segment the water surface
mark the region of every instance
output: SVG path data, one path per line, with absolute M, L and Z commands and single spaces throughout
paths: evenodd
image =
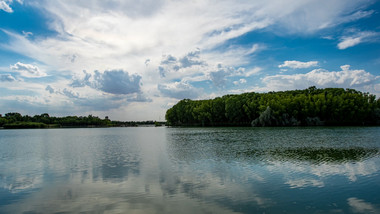
M 190 128 L 143 127 L 139 128 L 69 129 L 15 130 L 0 130 L 0 213 L 196 213 L 380 213 L 380 127 L 245 128 Z

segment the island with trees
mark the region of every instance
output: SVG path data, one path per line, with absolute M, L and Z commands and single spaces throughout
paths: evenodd
M 333 88 L 318 89 L 314 85 L 308 89 L 262 93 L 257 93 L 253 92 L 236 95 L 227 95 L 213 99 L 205 100 L 195 100 L 185 99 L 180 101 L 166 112 L 167 125 L 172 126 L 308 126 L 331 125 L 380 125 L 380 100 L 374 95 L 368 93 L 364 93 L 353 89 Z

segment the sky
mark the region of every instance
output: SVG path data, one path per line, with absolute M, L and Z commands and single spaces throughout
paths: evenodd
M 65 116 L 69 115 L 86 116 L 91 114 L 103 118 L 108 115 L 111 120 L 133 121 L 150 120 L 165 120 L 165 111 L 182 99 L 210 99 L 228 94 L 238 94 L 246 92 L 262 92 L 304 89 L 313 86 L 320 88 L 334 87 L 350 88 L 380 96 L 380 1 L 368 0 L 264 0 L 142 0 L 138 1 L 126 0 L 0 0 L 0 114 L 11 112 L 32 115 L 48 113 L 52 116 Z

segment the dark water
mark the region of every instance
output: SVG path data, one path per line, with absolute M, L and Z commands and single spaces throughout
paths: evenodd
M 380 213 L 380 127 L 277 128 L 164 128 L 145 127 L 141 128 L 76 129 L 10 130 L 0 130 L 0 213 Z

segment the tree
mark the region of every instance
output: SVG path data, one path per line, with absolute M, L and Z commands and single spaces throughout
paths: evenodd
M 260 114 L 260 116 L 256 119 L 252 121 L 251 125 L 254 126 L 275 126 L 277 125 L 277 121 L 275 117 L 273 116 L 273 112 L 269 106 L 267 106 L 266 110 Z
M 364 93 L 351 89 L 334 88 L 318 89 L 313 86 L 304 90 L 300 90 L 260 93 L 246 93 L 238 95 L 227 95 L 210 100 L 201 100 L 193 101 L 188 99 L 182 100 L 167 111 L 166 116 L 168 124 L 177 125 L 248 125 L 253 121 L 258 124 L 283 126 L 294 125 L 318 125 L 322 124 L 333 125 L 350 125 L 377 124 L 376 109 L 380 109 L 380 102 L 375 96 L 368 93 Z

